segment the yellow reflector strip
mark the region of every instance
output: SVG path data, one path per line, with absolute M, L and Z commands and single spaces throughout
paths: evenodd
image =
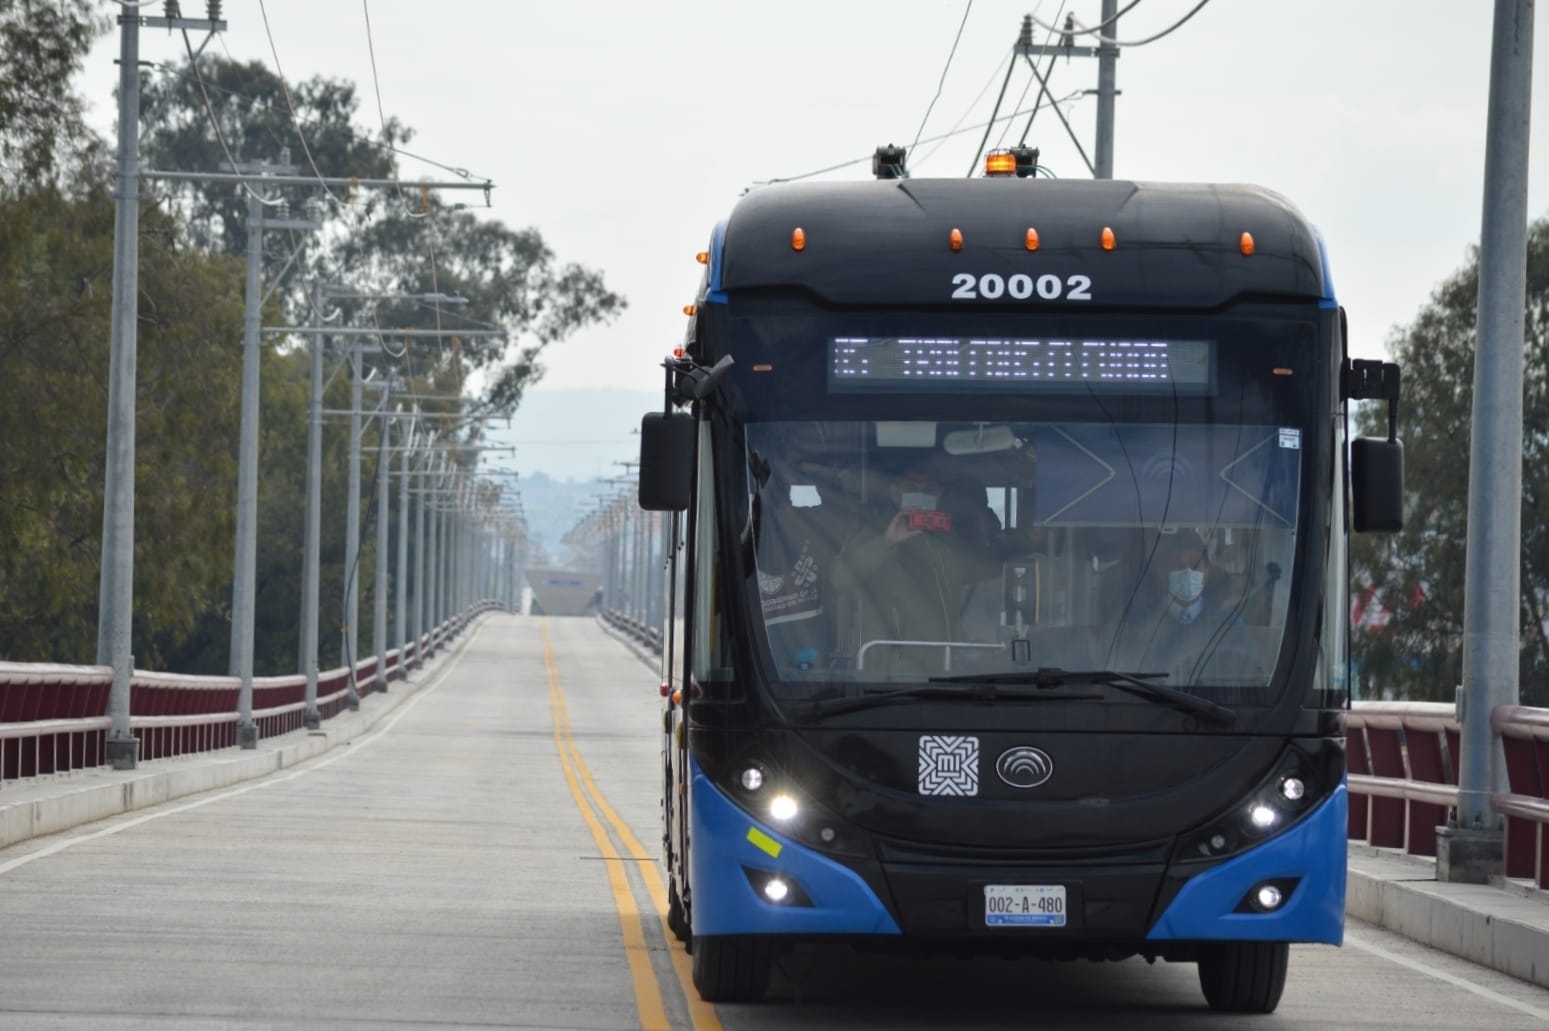
M 784 847 L 779 842 L 755 827 L 750 827 L 747 834 L 747 840 L 755 846 L 773 858 L 777 858 Z

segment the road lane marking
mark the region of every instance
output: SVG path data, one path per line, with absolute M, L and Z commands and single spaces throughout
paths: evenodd
M 683 991 L 694 1031 L 722 1031 L 722 1026 L 712 1004 L 702 1000 L 692 983 L 691 960 L 667 924 L 667 891 L 656 857 L 645 849 L 626 822 L 619 817 L 593 779 L 575 743 L 564 693 L 557 675 L 557 667 L 552 667 L 555 671 L 551 678 L 553 702 L 557 719 L 562 725 L 565 740 L 583 781 L 604 817 L 615 832 L 632 859 L 636 861 L 661 924 L 670 959 Z M 553 654 L 546 620 L 543 626 L 546 663 Z
M 163 802 L 151 812 L 116 823 L 109 827 L 65 838 L 25 855 L 0 863 L 0 876 L 34 861 L 57 854 L 77 845 L 110 836 L 161 818 L 186 812 L 232 798 L 294 780 L 325 768 L 359 751 L 390 731 L 418 701 L 443 684 L 456 664 L 446 661 L 433 679 L 424 686 L 415 690 L 381 725 L 358 738 L 350 738 L 340 743 L 352 746 L 326 758 L 303 760 L 300 767 L 284 775 L 265 774 L 252 783 L 172 807 Z M 458 654 L 482 632 L 482 625 L 458 649 Z
M 1488 1000 L 1514 1009 L 1549 1023 L 1549 1010 L 1541 1009 L 1518 1001 L 1461 977 L 1437 969 L 1395 953 L 1347 932 L 1344 939 L 1345 943 L 1414 971 L 1437 979 L 1470 992 Z
M 671 1031 L 664 1000 L 645 942 L 641 915 L 628 881 L 622 860 L 614 856 L 614 848 L 578 781 L 576 769 L 580 762 L 578 754 L 572 758 L 573 746 L 567 747 L 568 723 L 557 664 L 545 618 L 540 625 L 552 716 L 554 741 L 568 788 L 605 864 L 618 918 L 641 1026 L 649 1031 Z

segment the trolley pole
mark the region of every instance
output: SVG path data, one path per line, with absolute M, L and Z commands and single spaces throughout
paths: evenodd
M 1459 696 L 1462 742 L 1456 824 L 1439 829 L 1437 880 L 1483 884 L 1502 871 L 1503 817 L 1494 810 L 1492 796 L 1505 785 L 1490 722 L 1494 708 L 1519 702 L 1522 427 L 1526 274 L 1527 181 L 1534 0 L 1495 0 L 1488 108 L 1468 502 L 1462 685 Z

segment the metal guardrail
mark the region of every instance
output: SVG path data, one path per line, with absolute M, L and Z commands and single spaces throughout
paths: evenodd
M 1424 856 L 1436 855 L 1436 829 L 1455 815 L 1460 731 L 1454 706 L 1443 703 L 1358 702 L 1345 717 L 1350 801 L 1348 838 Z M 1505 761 L 1507 789 L 1492 796 L 1494 811 L 1505 815 L 1504 872 L 1507 877 L 1530 879 L 1540 888 L 1549 888 L 1549 795 L 1549 710 L 1518 706 L 1500 706 L 1491 713 L 1491 725 Z
M 104 766 L 109 718 L 105 715 L 113 676 L 112 667 L 0 662 L 0 783 Z M 240 679 L 136 671 L 131 678 L 130 721 L 142 761 L 236 747 Z M 319 673 L 316 702 L 320 718 L 328 720 L 346 708 L 352 679 L 358 698 L 405 676 L 407 670 L 457 636 L 478 613 L 504 606 L 487 600 L 433 628 L 421 639 L 387 653 L 381 680 L 374 655 L 355 664 Z M 268 739 L 303 727 L 307 678 L 299 674 L 253 679 L 253 716 L 261 739 Z

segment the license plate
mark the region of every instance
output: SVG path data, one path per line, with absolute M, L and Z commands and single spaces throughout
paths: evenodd
M 985 921 L 988 926 L 1016 926 L 1065 927 L 1067 922 L 1066 889 L 1064 885 L 988 885 L 984 887 L 985 909 Z

